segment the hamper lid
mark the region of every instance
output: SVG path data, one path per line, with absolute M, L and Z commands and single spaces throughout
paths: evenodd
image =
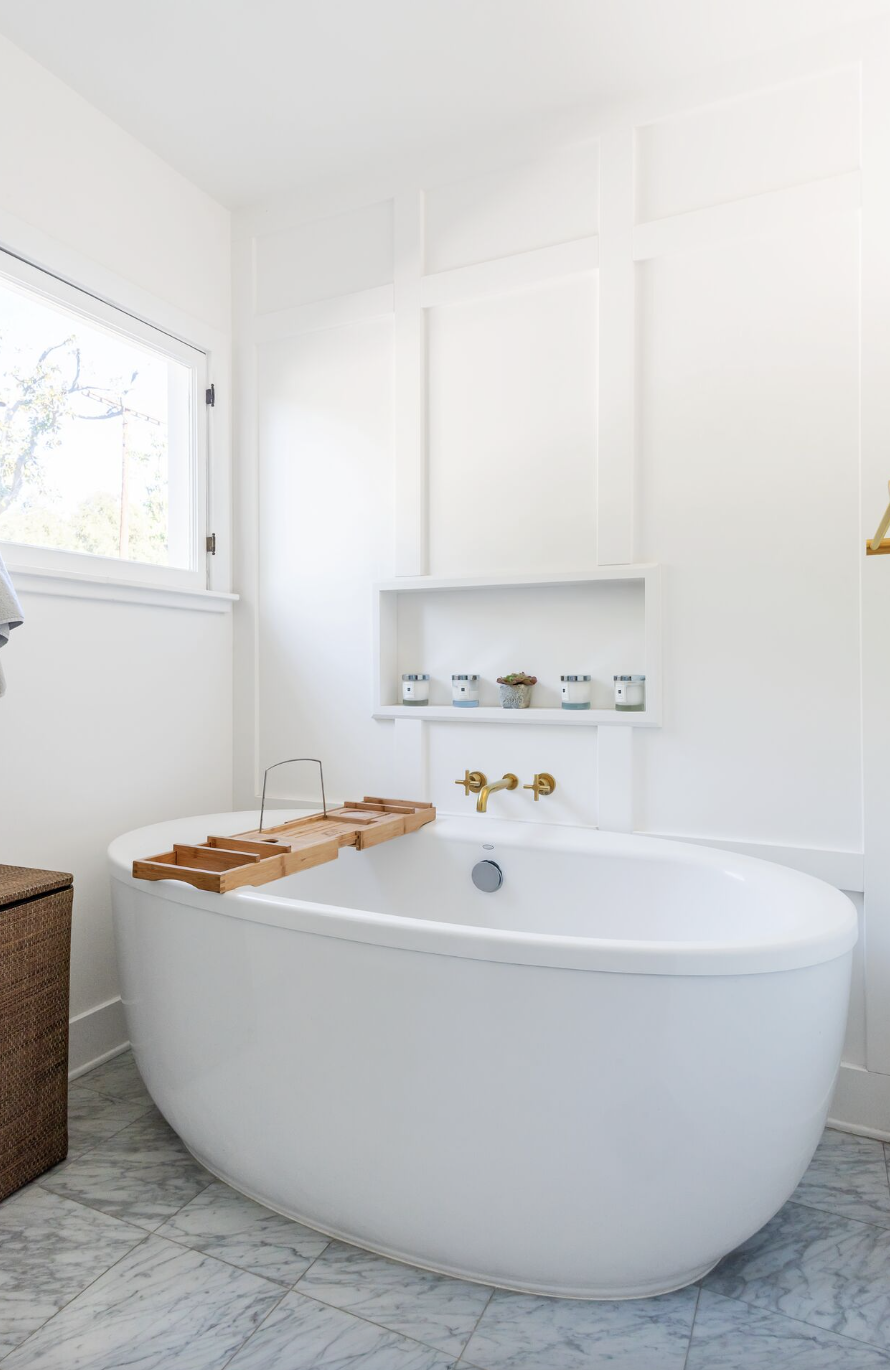
M 0 864 L 0 909 L 40 895 L 67 888 L 73 883 L 73 876 L 69 873 Z

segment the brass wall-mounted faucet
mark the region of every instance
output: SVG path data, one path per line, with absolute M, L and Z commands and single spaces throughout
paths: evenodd
M 548 773 L 535 774 L 533 784 L 525 785 L 522 788 L 534 790 L 535 803 L 542 796 L 546 797 L 552 794 L 556 787 L 556 783 L 554 777 Z
M 483 813 L 487 811 L 487 805 L 490 794 L 500 789 L 514 790 L 519 784 L 518 777 L 511 773 L 506 773 L 501 780 L 488 784 L 484 784 L 479 791 L 476 807 L 477 812 Z
M 466 797 L 471 793 L 478 795 L 476 807 L 477 812 L 486 813 L 489 795 L 499 790 L 515 790 L 519 784 L 518 777 L 511 773 L 506 773 L 501 780 L 489 784 L 484 773 L 477 770 L 465 770 L 464 778 L 456 780 L 455 784 L 463 787 Z M 522 787 L 533 791 L 535 802 L 541 797 L 546 797 L 552 794 L 556 787 L 556 781 L 552 774 L 544 772 L 535 775 L 532 783 Z

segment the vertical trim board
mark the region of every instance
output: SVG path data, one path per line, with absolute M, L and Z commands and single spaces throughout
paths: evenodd
M 601 566 L 634 561 L 635 404 L 635 284 L 633 254 L 634 194 L 634 128 L 622 127 L 608 131 L 600 141 L 600 188 L 598 369 L 597 506 L 597 560 Z
M 394 558 L 396 575 L 423 575 L 427 569 L 428 556 L 426 403 L 426 325 L 421 303 L 421 280 L 423 269 L 423 191 L 408 191 L 396 195 L 394 221 L 394 306 L 395 318 L 394 347 L 395 459 L 395 541 Z
M 890 469 L 890 336 L 886 321 L 890 315 L 890 188 L 887 181 L 887 157 L 890 146 L 890 57 L 885 43 L 866 52 L 863 62 L 863 191 L 861 295 L 861 463 L 862 515 L 860 553 L 861 562 L 864 850 L 865 891 L 867 1070 L 890 1075 L 890 844 L 886 839 L 890 823 L 890 708 L 887 685 L 890 680 L 890 565 L 884 557 L 865 558 L 864 539 L 871 536 L 885 503 Z

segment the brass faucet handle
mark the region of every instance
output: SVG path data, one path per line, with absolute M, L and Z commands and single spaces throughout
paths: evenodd
M 524 785 L 523 788 L 533 790 L 535 802 L 542 796 L 546 797 L 552 794 L 556 787 L 556 782 L 553 776 L 548 773 L 535 774 L 532 784 Z
M 465 797 L 471 793 L 478 794 L 487 782 L 485 774 L 480 771 L 472 771 L 466 770 L 464 778 L 453 781 L 457 785 L 463 786 L 465 791 Z

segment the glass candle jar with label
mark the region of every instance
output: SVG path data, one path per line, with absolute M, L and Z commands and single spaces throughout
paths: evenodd
M 452 702 L 455 707 L 471 708 L 479 706 L 479 674 L 466 673 L 453 674 L 451 678 L 452 686 Z
M 615 709 L 622 712 L 639 711 L 644 711 L 646 706 L 646 675 L 617 675 L 613 677 Z
M 566 710 L 589 710 L 591 706 L 590 700 L 591 694 L 591 676 L 583 674 L 567 674 L 561 676 L 561 707 Z
M 430 686 L 429 688 L 430 675 L 425 673 L 407 673 L 402 675 L 401 699 L 404 706 L 427 706 L 429 702 Z

